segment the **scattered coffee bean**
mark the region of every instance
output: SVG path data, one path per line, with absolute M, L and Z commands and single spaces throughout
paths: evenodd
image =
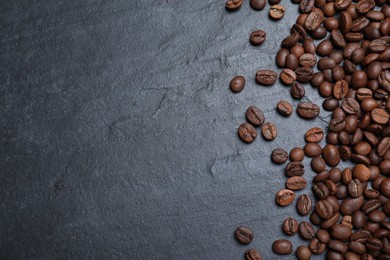
M 324 137 L 324 133 L 322 129 L 318 127 L 315 127 L 308 130 L 305 135 L 305 140 L 310 143 L 316 143 L 320 142 L 323 138 Z
M 265 140 L 269 141 L 274 140 L 277 136 L 277 129 L 275 125 L 273 123 L 267 122 L 262 127 L 262 134 Z
M 291 190 L 287 189 L 282 189 L 284 190 L 280 190 L 276 195 L 276 201 L 279 206 L 286 206 L 290 204 L 294 201 L 295 197 L 295 193 Z
M 265 42 L 266 38 L 266 32 L 262 30 L 257 30 L 253 32 L 252 32 L 250 36 L 250 40 L 251 44 L 257 46 L 261 45 Z
M 310 214 L 312 209 L 312 202 L 310 196 L 306 195 L 301 195 L 297 200 L 297 210 L 299 214 L 304 216 Z
M 290 69 L 283 69 L 281 73 L 280 74 L 280 78 L 283 83 L 287 85 L 289 85 L 293 84 L 296 80 L 296 76 L 295 72 Z
M 269 16 L 273 19 L 277 20 L 282 18 L 284 15 L 286 10 L 284 6 L 282 5 L 272 5 L 269 11 Z
M 285 172 L 288 177 L 298 176 L 302 176 L 303 175 L 305 170 L 304 169 L 304 164 L 301 162 L 291 162 L 286 165 Z
M 244 89 L 245 85 L 245 78 L 241 76 L 237 76 L 233 78 L 230 83 L 230 88 L 232 92 L 237 93 L 241 92 Z
M 299 147 L 297 147 L 293 148 L 290 152 L 289 157 L 292 162 L 299 162 L 303 161 L 304 157 L 304 151 L 303 149 Z
M 256 72 L 256 79 L 257 83 L 258 83 L 265 86 L 270 86 L 274 84 L 276 82 L 277 78 L 277 74 L 275 71 L 269 70 L 261 70 Z
M 238 129 L 238 134 L 242 141 L 249 143 L 253 142 L 256 137 L 257 137 L 257 133 L 253 126 L 251 124 L 247 123 L 242 123 Z
M 245 259 L 248 260 L 262 260 L 262 256 L 261 256 L 260 252 L 253 248 L 252 249 L 248 249 L 245 253 Z
M 311 240 L 315 235 L 315 231 L 313 225 L 306 221 L 304 221 L 299 224 L 299 233 L 301 237 L 305 240 Z
M 302 102 L 298 105 L 297 110 L 297 112 L 300 117 L 307 119 L 312 119 L 318 116 L 320 110 L 319 106 L 313 103 L 309 102 Z
M 264 123 L 265 119 L 263 112 L 258 107 L 254 106 L 250 106 L 247 110 L 246 113 L 246 117 L 249 123 L 250 123 L 255 126 L 260 126 Z
M 258 10 L 259 11 L 263 10 L 266 5 L 266 0 L 250 0 L 250 5 L 254 10 Z
M 287 255 L 291 254 L 293 250 L 292 248 L 292 244 L 290 241 L 283 239 L 279 240 L 274 241 L 273 246 L 272 244 L 272 249 L 275 254 L 282 255 Z
M 286 182 L 286 187 L 289 189 L 294 191 L 304 189 L 306 187 L 307 183 L 307 182 L 303 177 L 299 176 L 295 176 L 288 178 Z
M 300 83 L 298 82 L 294 82 L 291 87 L 291 96 L 295 99 L 302 99 L 305 95 L 305 90 L 304 86 Z
M 293 218 L 288 218 L 283 222 L 282 229 L 285 234 L 290 236 L 296 234 L 298 231 L 298 221 Z
M 287 161 L 288 157 L 288 153 L 284 150 L 280 148 L 273 150 L 272 155 L 271 153 L 271 158 L 273 162 L 278 164 L 282 164 Z
M 278 102 L 277 106 L 277 110 L 281 115 L 286 116 L 290 116 L 292 114 L 293 110 L 292 106 L 289 102 L 282 100 Z
M 253 231 L 247 227 L 241 226 L 237 228 L 235 232 L 235 236 L 238 241 L 243 244 L 250 244 L 254 237 Z
M 228 0 L 226 3 L 226 9 L 230 11 L 234 11 L 239 9 L 241 6 L 243 2 L 243 0 Z

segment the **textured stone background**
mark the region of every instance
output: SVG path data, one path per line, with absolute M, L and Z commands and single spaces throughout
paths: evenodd
M 303 134 L 312 125 L 325 127 L 328 113 L 321 112 L 322 120 L 306 121 L 299 119 L 295 113 L 289 118 L 283 118 L 275 112 L 276 103 L 281 99 L 289 100 L 296 106 L 298 102 L 291 99 L 288 88 L 278 83 L 269 89 L 254 84 L 255 70 L 275 67 L 274 58 L 281 40 L 286 36 L 297 15 L 297 7 L 285 0 L 286 16 L 278 22 L 268 20 L 268 5 L 263 12 L 252 11 L 247 0 L 238 12 L 226 13 L 223 0 L 157 0 L 153 1 L 101 0 L 2 0 L 0 6 L 0 100 L 1 104 L 0 209 L 0 259 L 243 259 L 243 253 L 250 247 L 239 245 L 232 234 L 237 226 L 246 225 L 254 229 L 255 238 L 251 246 L 261 249 L 264 259 L 280 259 L 271 253 L 272 241 L 282 236 L 279 226 L 287 216 L 296 216 L 295 204 L 283 209 L 274 206 L 274 193 L 284 186 L 283 166 L 272 165 L 269 155 L 275 147 L 291 148 L 304 145 Z M 264 110 L 267 120 L 277 123 L 280 135 L 271 143 L 260 138 L 250 145 L 242 143 L 236 135 L 236 128 L 245 121 L 244 112 L 249 105 L 256 105 Z M 269 33 L 266 43 L 260 47 L 250 46 L 248 39 L 250 32 L 260 27 Z M 237 74 L 245 76 L 248 84 L 241 94 L 232 94 L 228 88 L 230 79 Z M 321 104 L 316 90 L 307 85 L 307 98 Z M 297 235 L 292 238 L 295 248 L 302 242 Z M 307 170 L 305 176 L 311 180 L 313 173 Z

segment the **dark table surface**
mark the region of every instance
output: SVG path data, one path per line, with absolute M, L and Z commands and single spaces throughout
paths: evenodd
M 254 76 L 257 69 L 275 69 L 274 58 L 281 40 L 286 37 L 298 13 L 297 6 L 283 0 L 287 10 L 284 18 L 276 22 L 268 19 L 268 5 L 263 12 L 253 11 L 246 0 L 239 12 L 227 13 L 222 0 L 157 0 L 153 1 L 127 0 L 3 0 L 0 4 L 0 100 L 1 104 L 0 209 L 0 259 L 243 259 L 244 251 L 251 247 L 260 249 L 265 259 L 281 259 L 271 252 L 272 241 L 283 236 L 280 229 L 281 222 L 290 215 L 305 220 L 296 214 L 295 205 L 279 209 L 274 202 L 275 192 L 284 186 L 283 166 L 276 166 L 270 162 L 270 152 L 279 146 L 288 149 L 304 144 L 303 133 L 312 126 L 325 127 L 328 114 L 322 110 L 321 117 L 311 122 L 299 119 L 295 113 L 287 119 L 276 114 L 275 107 L 280 98 L 289 101 L 296 107 L 298 102 L 290 97 L 289 88 L 278 83 L 269 88 L 255 85 Z M 238 139 L 236 129 L 245 120 L 244 113 L 249 105 L 259 106 L 265 113 L 267 121 L 275 122 L 279 130 L 277 139 L 268 143 L 260 137 L 249 146 Z M 233 234 L 238 225 L 247 225 L 255 231 L 255 238 L 250 246 L 242 246 L 235 241 Z M 245 76 L 248 81 L 245 90 L 235 95 L 227 89 L 231 78 L 237 74 Z M 267 41 L 260 47 L 250 46 L 248 39 L 250 32 L 260 27 L 268 33 Z M 321 99 L 313 87 L 307 86 L 305 99 L 321 104 Z M 294 248 L 305 242 L 293 236 Z M 310 181 L 314 174 L 308 170 L 305 175 Z M 309 187 L 297 194 L 311 193 Z M 283 259 L 295 259 L 292 255 Z

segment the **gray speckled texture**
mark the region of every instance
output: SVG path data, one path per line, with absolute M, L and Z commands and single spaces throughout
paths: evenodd
M 272 165 L 269 155 L 274 148 L 303 146 L 303 133 L 313 125 L 325 127 L 327 113 L 320 113 L 324 120 L 303 121 L 295 114 L 286 120 L 275 112 L 276 103 L 282 98 L 292 102 L 295 108 L 298 102 L 291 99 L 288 88 L 278 83 L 269 88 L 256 85 L 253 78 L 257 69 L 275 68 L 274 58 L 280 42 L 286 36 L 297 15 L 297 7 L 284 0 L 287 9 L 286 16 L 278 22 L 270 21 L 267 14 L 269 6 L 262 13 L 251 10 L 247 0 L 238 12 L 226 13 L 223 0 L 157 0 L 153 1 L 101 0 L 2 0 L 0 6 L 0 102 L 1 106 L 0 185 L 0 259 L 243 259 L 243 253 L 250 247 L 237 244 L 233 236 L 235 227 L 247 224 L 256 233 L 252 246 L 262 251 L 264 259 L 280 259 L 271 252 L 272 241 L 282 236 L 279 226 L 287 216 L 297 216 L 294 205 L 281 209 L 274 205 L 274 193 L 284 185 L 283 167 Z M 236 135 L 236 128 L 245 121 L 244 112 L 249 105 L 256 105 L 264 110 L 267 120 L 277 123 L 280 135 L 274 142 L 266 142 L 260 137 L 250 145 L 242 143 Z M 248 39 L 250 32 L 258 27 L 268 32 L 267 42 L 261 47 L 250 46 Z M 238 73 L 245 76 L 248 84 L 242 93 L 234 94 L 228 90 L 229 80 Z M 317 91 L 307 86 L 307 98 L 321 104 Z M 302 242 L 297 235 L 292 240 L 295 248 Z M 307 171 L 306 175 L 310 180 L 314 173 Z M 282 259 L 295 259 L 291 256 Z

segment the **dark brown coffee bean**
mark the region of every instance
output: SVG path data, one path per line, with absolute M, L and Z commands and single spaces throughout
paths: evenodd
M 259 11 L 263 10 L 266 4 L 266 0 L 250 0 L 250 5 L 254 10 L 258 10 Z
M 298 197 L 296 206 L 299 214 L 304 216 L 310 214 L 310 213 L 312 210 L 312 202 L 310 196 L 306 195 L 300 195 L 302 196 Z
M 387 124 L 387 123 L 389 120 L 389 115 L 384 109 L 378 108 L 376 108 L 372 110 L 371 115 L 372 120 L 376 123 L 381 124 Z
M 343 130 L 344 129 L 346 124 L 344 119 L 337 117 L 339 118 L 334 118 L 330 121 L 329 128 L 331 132 L 337 133 Z M 336 136 L 337 138 L 337 135 Z
M 348 245 L 339 240 L 330 240 L 328 244 L 328 248 L 343 254 L 347 252 L 348 250 Z M 335 259 L 333 258 L 327 258 L 330 259 Z M 344 257 L 340 258 L 343 259 L 343 258 Z
M 345 33 L 344 34 L 350 31 L 352 27 L 353 24 L 352 23 L 353 19 L 350 13 L 345 11 L 340 13 L 339 22 L 341 32 Z M 341 47 L 340 45 L 339 47 Z
M 301 65 L 303 67 L 314 67 L 316 65 L 317 61 L 316 57 L 312 54 L 308 53 L 305 53 L 299 57 L 299 65 Z
M 318 116 L 320 110 L 319 106 L 313 103 L 309 102 L 302 102 L 298 105 L 297 110 L 297 112 L 300 117 L 307 119 L 312 119 Z
M 369 12 L 369 11 L 374 9 L 375 5 L 375 2 L 372 0 L 361 0 L 357 3 L 356 8 L 357 12 L 361 14 L 365 14 Z
M 380 62 L 374 61 L 375 62 L 371 62 L 369 66 L 367 68 L 367 77 L 370 79 L 377 79 L 380 75 L 382 71 L 382 66 Z
M 277 136 L 277 129 L 275 125 L 275 124 L 268 122 L 262 126 L 262 134 L 264 139 L 268 141 L 274 140 Z
M 324 77 L 323 73 L 319 72 L 318 72 L 314 74 L 311 80 L 311 84 L 312 86 L 317 88 L 321 86 L 321 85 L 324 81 Z
M 336 82 L 333 88 L 333 96 L 337 99 L 339 100 L 345 98 L 345 97 L 347 93 L 349 88 L 348 87 L 348 83 L 344 80 L 340 80 Z
M 314 32 L 311 32 L 311 37 L 316 40 L 319 40 L 324 39 L 327 34 L 327 31 L 325 27 L 323 26 L 318 27 Z
M 390 71 L 386 70 L 385 71 L 381 71 L 383 72 L 379 75 L 378 80 L 379 84 L 387 91 L 390 91 Z
M 320 227 L 324 229 L 328 229 L 339 221 L 340 217 L 340 213 L 336 212 L 337 213 L 333 213 L 329 218 L 324 220 L 321 224 Z
M 324 19 L 324 14 L 321 9 L 315 8 L 314 8 L 307 17 L 304 25 L 307 30 L 312 32 L 318 29 L 321 25 Z
M 323 57 L 325 58 L 321 58 L 318 62 L 317 66 L 319 70 L 323 70 L 332 69 L 336 64 L 334 60 L 328 57 Z
M 379 53 L 383 52 L 386 48 L 387 46 L 387 42 L 385 40 L 381 39 L 376 39 L 371 41 L 368 47 L 368 49 L 370 52 Z
M 283 76 L 283 79 L 287 77 L 292 76 L 296 78 L 295 72 L 293 73 L 290 71 L 295 71 L 298 67 L 299 66 L 299 62 L 297 56 L 292 53 L 291 53 L 287 55 L 285 59 L 285 66 L 288 70 L 287 73 L 288 74 Z M 282 79 L 282 75 L 280 75 L 282 82 L 288 85 L 293 84 L 291 83 L 285 83 Z M 287 78 L 287 80 L 291 81 L 291 79 Z
M 365 247 L 369 250 L 375 251 L 378 250 L 378 251 L 382 249 L 383 244 L 382 244 L 381 240 L 380 240 L 376 238 L 368 238 L 365 245 L 367 246 Z
M 346 113 L 351 114 L 356 114 L 358 111 L 360 107 L 359 103 L 354 99 L 352 98 L 346 98 L 342 101 L 341 106 L 342 108 Z
M 365 50 L 363 48 L 359 48 L 355 50 L 351 55 L 351 61 L 356 64 L 358 64 L 362 63 L 365 57 Z
M 325 111 L 332 111 L 339 107 L 339 101 L 337 99 L 330 97 L 326 99 L 325 99 L 322 104 L 322 108 L 323 107 Z
M 315 127 L 308 130 L 305 135 L 305 140 L 310 143 L 316 143 L 320 142 L 323 138 L 324 136 L 324 132 L 321 128 L 317 127 Z
M 299 11 L 302 13 L 309 13 L 313 10 L 314 6 L 314 0 L 302 0 L 300 3 L 299 7 Z
M 307 246 L 299 246 L 296 250 L 295 254 L 297 258 L 297 259 L 302 260 L 310 260 L 312 254 L 310 250 Z
M 339 22 L 336 18 L 332 17 L 329 17 L 325 19 L 323 23 L 326 29 L 330 32 L 333 30 L 334 30 L 339 28 Z
M 326 163 L 330 166 L 334 167 L 338 165 L 340 161 L 340 156 L 339 151 L 337 147 L 331 144 L 329 144 L 325 146 L 322 152 L 322 155 Z
M 273 252 L 278 255 L 288 255 L 292 253 L 293 249 L 292 250 L 292 245 L 290 241 L 283 239 L 279 240 L 275 240 L 272 246 L 272 248 Z
M 316 237 L 318 238 L 319 242 L 323 243 L 324 244 L 328 243 L 330 240 L 330 235 L 327 230 L 322 229 L 318 229 L 316 233 Z
M 283 222 L 282 229 L 285 234 L 290 236 L 296 234 L 298 231 L 298 221 L 293 218 L 288 218 Z
M 289 157 L 292 162 L 301 162 L 304 158 L 304 153 L 303 149 L 299 147 L 297 147 L 293 148 L 290 152 Z
M 354 167 L 352 172 L 353 174 L 353 178 L 359 179 L 361 182 L 365 182 L 369 180 L 371 174 L 369 169 L 365 165 L 361 164 L 359 164 Z
M 341 213 L 344 215 L 351 215 L 356 211 L 360 209 L 364 202 L 364 200 L 363 196 L 361 196 L 357 198 L 346 198 L 342 203 L 340 207 Z
M 319 157 L 316 157 L 311 160 L 311 168 L 317 173 L 319 173 L 325 170 L 326 164 L 323 158 Z
M 364 36 L 362 33 L 356 32 L 349 32 L 344 35 L 344 38 L 349 42 L 361 42 L 359 41 L 363 40 Z
M 348 185 L 348 190 L 351 197 L 356 198 L 361 196 L 363 192 L 363 187 L 361 181 L 357 179 L 353 179 Z
M 335 213 L 333 208 L 331 204 L 327 201 L 325 200 L 321 200 L 316 203 L 315 208 L 316 211 L 319 216 L 324 219 L 330 219 L 334 214 Z
M 275 71 L 269 70 L 261 70 L 256 72 L 256 79 L 257 83 L 263 85 L 268 86 L 272 85 L 276 82 L 277 78 L 277 74 Z
M 304 167 L 303 163 L 299 162 L 291 162 L 286 165 L 285 172 L 288 177 L 298 176 L 302 176 L 304 173 Z
M 256 137 L 257 137 L 257 133 L 253 126 L 251 124 L 247 123 L 242 123 L 238 129 L 238 134 L 242 141 L 249 143 L 253 142 Z
M 305 145 L 304 148 L 305 155 L 309 157 L 315 157 L 319 156 L 322 152 L 322 150 L 321 146 L 316 143 L 309 143 Z
M 304 97 L 305 95 L 305 90 L 304 86 L 300 83 L 298 82 L 294 82 L 291 87 L 291 96 L 295 99 L 300 99 Z
M 379 193 L 379 191 L 371 189 L 366 189 L 368 190 L 364 190 L 363 193 L 365 198 L 368 199 L 374 199 L 378 197 Z
M 371 151 L 371 145 L 369 143 L 365 142 L 361 142 L 355 146 L 354 149 L 355 152 L 360 155 L 368 155 Z
M 373 94 L 372 90 L 371 90 L 367 88 L 361 88 L 356 91 L 356 98 L 360 101 L 362 101 L 367 98 L 372 98 Z
M 298 33 L 294 33 L 290 35 L 285 38 L 282 42 L 282 47 L 285 48 L 290 48 L 297 44 L 300 38 L 300 35 Z
M 389 149 L 390 147 L 390 137 L 385 137 L 381 139 L 380 139 L 376 148 L 376 151 L 379 156 L 384 156 Z
M 326 199 L 329 195 L 329 191 L 328 187 L 325 184 L 321 183 L 317 183 L 319 184 L 314 184 L 312 187 L 313 194 L 319 199 L 321 200 Z
M 286 189 L 282 189 L 284 190 L 280 190 L 276 195 L 276 201 L 279 206 L 286 206 L 292 203 L 295 198 L 295 194 L 292 190 Z
M 261 45 L 265 42 L 266 38 L 266 32 L 262 30 L 255 30 L 257 31 L 253 31 L 250 36 L 250 40 L 251 44 L 257 46 Z
M 248 249 L 245 253 L 245 259 L 248 260 L 262 260 L 262 256 L 261 255 L 256 249 L 252 248 L 253 249 Z
M 269 16 L 273 19 L 278 20 L 276 19 L 281 19 L 284 15 L 286 10 L 284 6 L 282 5 L 272 5 L 269 11 Z
M 315 53 L 316 55 L 316 46 L 314 40 L 311 38 L 306 38 L 303 43 L 303 46 L 306 53 L 309 53 L 314 55 Z
M 348 7 L 352 2 L 352 0 L 336 0 L 334 6 L 335 4 L 335 8 L 337 11 L 341 11 L 347 9 Z
M 319 94 L 323 97 L 330 97 L 332 95 L 333 89 L 333 84 L 327 81 L 332 79 L 327 79 L 326 78 L 325 74 L 328 74 L 326 73 L 322 73 L 324 74 L 324 79 L 326 79 L 320 86 L 319 89 Z M 331 70 L 324 70 L 323 72 L 327 71 L 331 72 Z
M 311 240 L 315 235 L 315 231 L 313 225 L 312 225 L 308 222 L 304 221 L 299 224 L 299 233 L 302 238 L 306 240 Z
M 276 56 L 276 63 L 279 68 L 281 68 L 285 67 L 285 62 L 286 58 L 290 53 L 287 49 L 283 48 L 281 48 L 278 52 Z
M 333 45 L 331 41 L 329 40 L 324 40 L 317 46 L 316 51 L 319 56 L 327 56 L 331 54 L 333 50 Z
M 307 35 L 306 29 L 301 25 L 299 24 L 294 24 L 291 29 L 291 33 L 295 33 L 299 34 L 299 35 L 301 39 L 306 39 Z
M 237 76 L 233 78 L 230 83 L 230 88 L 232 92 L 237 93 L 241 92 L 244 89 L 245 85 L 245 78 L 241 76 Z
M 254 106 L 250 106 L 247 110 L 246 113 L 246 117 L 249 122 L 250 123 L 255 126 L 261 126 L 264 122 L 265 118 L 263 113 L 258 107 Z
M 383 211 L 377 210 L 373 210 L 375 211 L 370 212 L 368 216 L 369 220 L 376 223 L 380 223 L 384 221 L 385 220 L 387 216 L 386 215 Z
M 225 6 L 228 11 L 233 11 L 238 10 L 241 6 L 243 2 L 243 0 L 229 0 L 227 1 Z
M 332 226 L 330 230 L 330 235 L 335 239 L 343 241 L 348 241 L 351 235 L 352 235 L 352 231 L 351 227 L 345 225 L 339 224 L 335 224 L 337 225 Z
M 284 150 L 280 148 L 276 149 L 274 149 L 271 155 L 271 158 L 274 163 L 278 164 L 282 164 L 287 161 L 288 157 L 288 153 Z
M 351 229 L 353 228 L 352 221 L 352 217 L 350 216 L 343 216 L 340 224 L 344 225 L 345 226 L 346 226 Z
M 290 85 L 295 82 L 296 78 L 296 73 L 290 69 L 283 69 L 281 73 L 280 74 L 280 78 L 283 83 L 287 85 Z
M 305 188 L 307 184 L 307 182 L 303 177 L 299 176 L 294 176 L 289 178 L 288 178 L 286 182 L 286 187 L 291 190 L 295 191 L 296 190 L 300 190 Z
M 236 239 L 241 243 L 244 244 L 250 244 L 254 237 L 253 231 L 247 227 L 241 226 L 240 227 L 236 229 L 235 234 Z
M 297 79 L 299 82 L 306 83 L 310 82 L 311 78 L 312 79 L 314 72 L 312 68 L 310 67 L 300 67 L 295 71 Z
M 290 116 L 292 114 L 293 110 L 292 106 L 289 102 L 282 100 L 278 102 L 277 106 L 277 110 L 281 115 L 286 116 Z
M 389 178 L 385 178 L 380 184 L 379 191 L 380 189 L 381 193 L 387 197 L 390 197 L 390 180 Z
M 325 251 L 326 247 L 325 243 L 324 243 L 319 239 L 316 238 L 312 239 L 309 245 L 309 248 L 312 253 L 316 255 L 321 254 Z M 318 236 L 318 231 L 317 234 Z M 309 257 L 308 259 L 310 259 Z

